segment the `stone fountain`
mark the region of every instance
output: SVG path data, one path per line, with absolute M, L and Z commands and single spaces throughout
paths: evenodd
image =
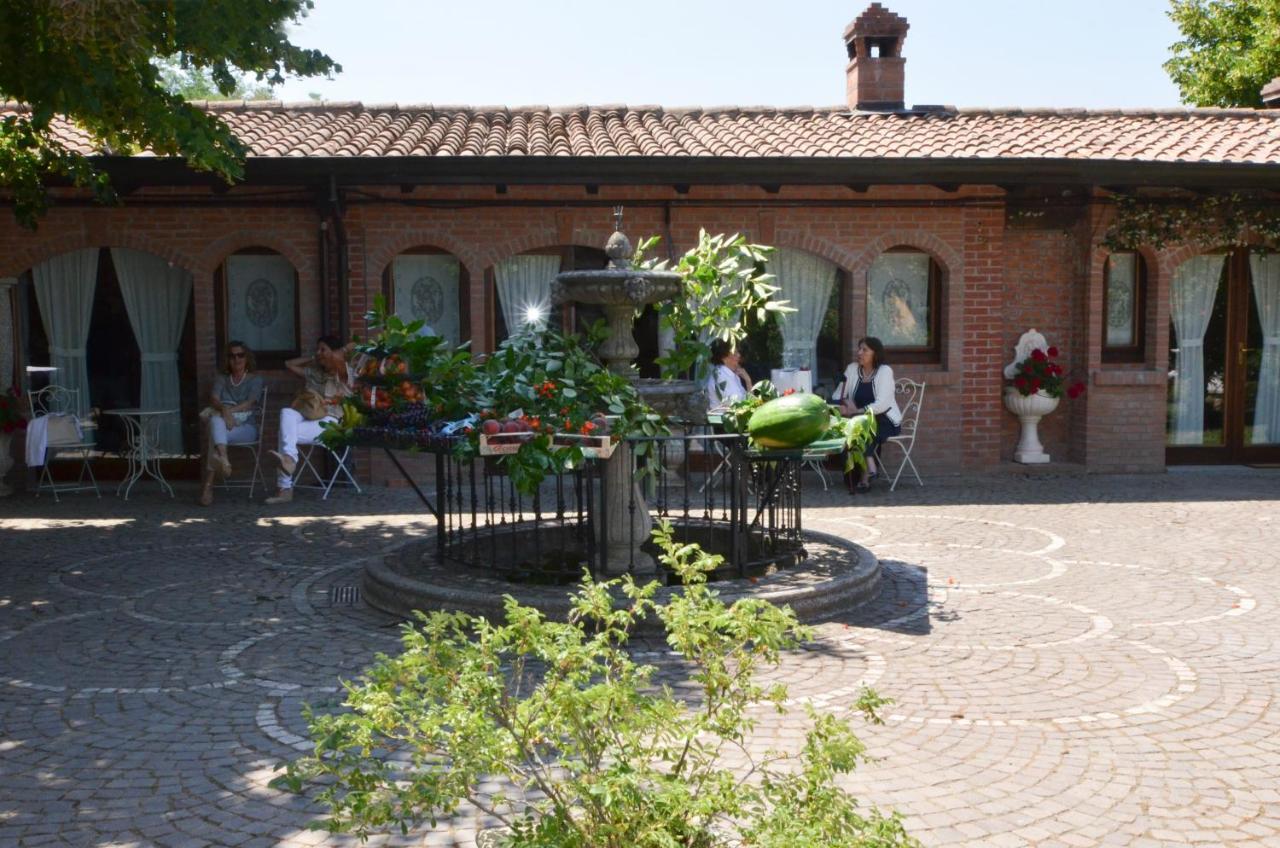
M 610 333 L 598 352 L 611 372 L 630 378 L 643 400 L 666 418 L 693 422 L 705 420 L 706 401 L 701 388 L 692 380 L 659 380 L 639 378 L 634 363 L 640 351 L 633 334 L 635 314 L 646 305 L 666 302 L 680 295 L 682 280 L 676 272 L 641 269 L 632 265 L 633 247 L 621 230 L 621 206 L 614 210 L 615 230 L 604 247 L 610 262 L 605 269 L 562 272 L 552 284 L 552 302 L 556 305 L 573 302 L 599 305 L 605 313 Z M 607 571 L 612 575 L 633 568 L 638 571 L 653 570 L 652 559 L 635 548 L 648 539 L 653 524 L 642 495 L 628 471 L 633 461 L 631 449 L 625 441 L 620 443 L 606 466 L 606 518 L 604 534 L 608 550 Z

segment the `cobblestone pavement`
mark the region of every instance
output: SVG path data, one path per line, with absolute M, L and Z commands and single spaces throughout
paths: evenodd
M 776 675 L 797 699 L 843 709 L 864 683 L 895 699 L 882 726 L 862 731 L 876 761 L 850 781 L 860 797 L 900 811 L 926 846 L 1280 845 L 1280 472 L 1231 469 L 1129 477 L 992 477 L 859 497 L 811 489 L 806 525 L 868 545 L 886 564 L 884 590 L 872 604 L 819 625 L 817 643 L 788 657 Z M 304 828 L 320 811 L 267 787 L 275 766 L 304 747 L 301 703 L 336 704 L 336 678 L 354 675 L 374 652 L 396 648 L 395 621 L 341 596 L 358 582 L 360 563 L 408 542 L 428 527 L 408 493 L 382 491 L 321 501 L 307 497 L 275 510 L 224 498 L 208 511 L 146 492 L 130 501 L 13 498 L 0 502 L 0 846 L 243 846 L 348 844 Z M 464 817 L 430 834 L 375 840 L 373 844 L 473 845 L 476 820 Z M 756 741 L 760 748 L 795 743 L 803 727 L 798 715 L 765 720 Z

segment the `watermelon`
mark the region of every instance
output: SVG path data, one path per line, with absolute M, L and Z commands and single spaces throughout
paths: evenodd
M 795 393 L 766 402 L 755 410 L 748 423 L 748 433 L 755 443 L 765 448 L 798 448 L 806 445 L 823 435 L 829 427 L 830 415 L 828 404 L 819 395 L 807 393 Z

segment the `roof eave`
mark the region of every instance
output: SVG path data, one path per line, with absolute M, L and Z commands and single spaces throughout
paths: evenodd
M 308 185 L 333 177 L 347 184 L 454 185 L 510 184 L 521 185 L 735 185 L 750 184 L 805 185 L 900 185 L 925 184 L 1012 185 L 1131 185 L 1226 189 L 1280 189 L 1280 163 L 1167 162 L 1046 158 L 1031 158 L 705 157 L 312 157 L 289 158 L 251 157 L 245 163 L 245 183 L 257 185 Z M 143 184 L 170 185 L 209 183 L 211 176 L 191 171 L 181 160 L 133 157 L 98 157 L 95 161 L 115 177 Z

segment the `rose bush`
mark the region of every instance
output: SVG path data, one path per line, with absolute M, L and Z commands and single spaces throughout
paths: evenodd
M 1035 348 L 1029 356 L 1017 364 L 1015 376 L 1012 381 L 1013 386 L 1022 396 L 1029 396 L 1038 392 L 1054 398 L 1061 398 L 1065 395 L 1070 399 L 1076 399 L 1086 389 L 1082 382 L 1076 381 L 1068 385 L 1066 373 L 1062 366 L 1056 361 L 1059 355 L 1058 348 L 1051 346 L 1046 350 Z

